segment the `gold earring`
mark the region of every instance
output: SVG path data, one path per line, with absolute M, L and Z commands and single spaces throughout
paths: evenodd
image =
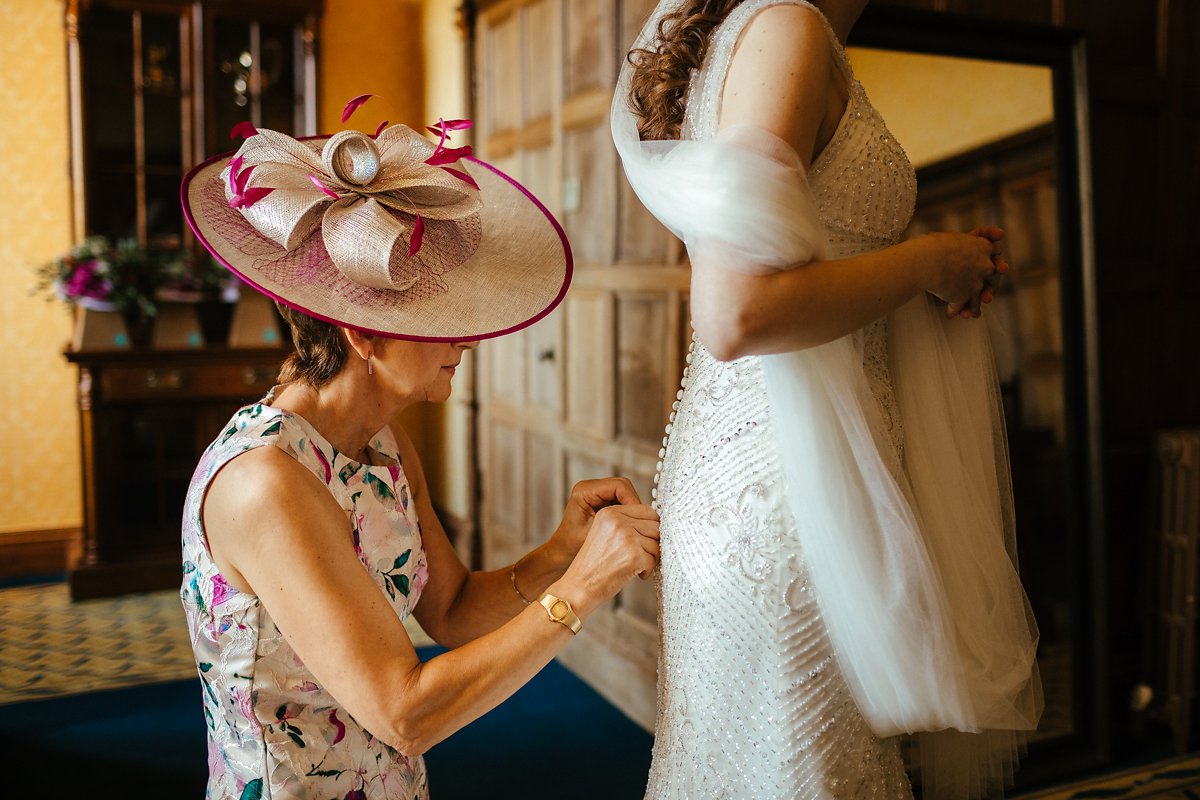
M 369 353 L 367 358 L 368 366 L 368 374 L 373 376 L 373 365 L 372 363 L 373 353 Z

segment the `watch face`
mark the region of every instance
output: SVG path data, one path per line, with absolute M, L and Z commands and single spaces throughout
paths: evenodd
M 560 599 L 553 603 L 550 608 L 550 613 L 558 620 L 564 620 L 570 611 L 570 606 L 564 601 Z

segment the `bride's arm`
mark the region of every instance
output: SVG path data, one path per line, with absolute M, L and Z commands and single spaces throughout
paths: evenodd
M 890 312 L 922 292 L 931 292 L 948 303 L 951 315 L 967 304 L 977 303 L 985 281 L 995 270 L 991 257 L 998 252 L 999 230 L 989 228 L 985 234 L 935 233 L 867 254 L 838 260 L 813 260 L 796 267 L 762 275 L 729 262 L 729 249 L 703 243 L 691 248 L 693 321 L 698 336 L 715 357 L 726 360 L 752 354 L 775 353 L 811 347 L 839 338 Z M 743 124 L 767 130 L 811 160 L 830 101 L 833 52 L 822 23 L 815 13 L 800 6 L 778 6 L 761 12 L 744 32 L 727 75 L 720 120 L 722 130 Z
M 987 239 L 959 234 L 935 234 L 878 251 L 846 259 L 810 261 L 802 265 L 766 275 L 752 275 L 729 269 L 722 261 L 720 251 L 701 248 L 692 252 L 691 295 L 693 322 L 698 337 L 718 360 L 730 360 L 749 355 L 785 352 L 816 346 L 840 338 L 891 312 L 921 292 L 931 290 L 927 275 L 934 266 L 948 262 L 937 254 L 943 237 L 962 237 L 978 251 L 979 278 L 960 295 L 964 298 L 983 289 L 983 279 L 991 270 L 991 244 Z M 960 249 L 962 242 L 947 243 L 946 251 Z

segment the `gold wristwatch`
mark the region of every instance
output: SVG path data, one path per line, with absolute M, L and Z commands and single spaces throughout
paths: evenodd
M 549 593 L 543 593 L 538 602 L 547 610 L 550 620 L 563 625 L 569 629 L 573 635 L 578 633 L 582 627 L 582 622 L 576 614 L 568 601 Z

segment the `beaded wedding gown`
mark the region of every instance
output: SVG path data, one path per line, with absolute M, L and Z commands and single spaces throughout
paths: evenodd
M 810 585 L 810 574 L 786 497 L 773 416 L 759 356 L 719 363 L 699 342 L 693 342 L 665 447 L 656 493 L 662 531 L 659 708 L 647 798 L 912 798 L 896 738 L 881 739 L 872 732 L 849 691 Z M 852 73 L 842 47 L 821 14 L 806 3 L 784 0 L 813 10 L 829 32 L 835 61 L 850 87 L 849 103 L 834 135 L 807 173 L 831 259 L 851 256 L 897 243 L 912 214 L 916 191 L 914 170 Z M 714 33 L 703 67 L 692 79 L 682 138 L 704 140 L 716 136 L 718 103 L 737 39 L 756 13 L 781 0 L 750 0 L 735 9 Z M 887 322 L 883 318 L 858 332 L 864 368 L 880 412 L 884 455 L 890 469 L 902 470 L 904 438 L 888 365 Z

